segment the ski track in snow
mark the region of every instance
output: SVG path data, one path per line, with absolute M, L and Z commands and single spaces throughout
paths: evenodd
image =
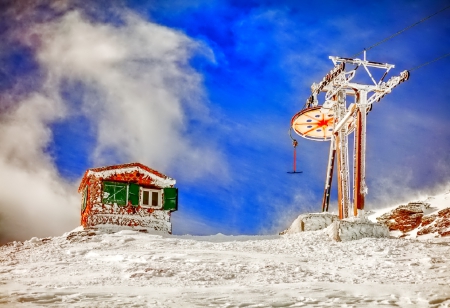
M 255 307 L 370 307 L 374 306 L 425 307 L 450 307 L 450 238 L 421 241 L 410 239 L 385 238 L 381 239 L 364 239 L 346 242 L 333 242 L 323 230 L 280 236 L 229 236 L 219 235 L 203 237 L 158 235 L 127 231 L 108 234 L 97 232 L 76 232 L 58 237 L 40 239 L 34 238 L 23 243 L 15 242 L 0 247 L 0 305 L 7 307 Z

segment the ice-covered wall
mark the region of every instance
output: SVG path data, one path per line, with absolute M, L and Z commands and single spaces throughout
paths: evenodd
M 329 236 L 333 239 L 337 241 L 345 241 L 356 240 L 369 237 L 374 238 L 389 237 L 389 229 L 386 225 L 374 223 L 367 220 L 351 219 L 353 220 L 337 220 L 332 223 L 327 229 Z
M 104 225 L 111 225 L 131 227 L 140 230 L 152 230 L 171 233 L 171 229 L 170 215 L 169 211 L 158 210 L 154 210 L 150 212 L 144 211 L 140 209 L 135 212 L 130 214 L 126 213 L 123 213 L 119 207 L 118 211 L 113 214 L 109 214 L 97 213 L 93 215 L 89 215 L 87 218 L 86 227 L 94 227 Z

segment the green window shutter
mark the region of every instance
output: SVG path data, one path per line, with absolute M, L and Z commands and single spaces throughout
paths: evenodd
M 103 182 L 103 203 L 106 204 L 112 204 L 117 203 L 117 205 L 121 206 L 125 206 L 127 201 L 127 184 L 125 183 L 113 182 Z
M 164 210 L 177 211 L 178 209 L 178 188 L 172 188 L 168 187 L 170 188 L 164 188 L 164 204 L 163 208 Z
M 131 202 L 132 205 L 134 206 L 138 206 L 139 204 L 139 193 L 140 189 L 139 185 L 138 185 L 134 183 L 130 183 L 129 186 L 129 195 L 128 197 Z

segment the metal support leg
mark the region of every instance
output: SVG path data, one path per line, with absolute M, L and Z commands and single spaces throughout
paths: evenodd
M 354 179 L 354 212 L 355 216 L 359 216 L 364 212 L 365 196 L 368 191 L 365 180 L 365 162 L 366 140 L 366 126 L 367 104 L 366 105 L 367 97 L 367 92 L 361 90 L 358 94 L 358 105 L 359 109 L 357 112 L 357 118 L 355 130 L 355 144 Z
M 333 136 L 330 143 L 330 148 L 328 162 L 326 179 L 324 192 L 322 204 L 322 212 L 327 212 L 329 207 L 330 194 L 334 168 L 334 162 L 336 154 L 335 144 L 335 140 L 334 135 Z
M 337 153 L 338 157 L 338 199 L 339 215 L 341 219 L 349 217 L 350 199 L 349 174 L 348 147 L 348 130 L 347 125 L 343 125 L 337 133 L 336 144 Z M 338 94 L 338 99 L 337 116 L 339 120 L 344 118 L 346 111 L 346 107 L 345 92 L 341 91 Z

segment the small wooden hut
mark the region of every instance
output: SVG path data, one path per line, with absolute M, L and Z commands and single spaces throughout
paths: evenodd
M 118 165 L 89 169 L 85 173 L 79 187 L 79 193 L 82 193 L 81 218 L 81 225 L 86 228 L 117 228 L 117 226 L 139 230 L 153 230 L 171 233 L 172 229 L 170 218 L 172 212 L 178 210 L 178 190 L 174 186 L 177 181 L 159 172 L 139 163 L 130 164 Z

